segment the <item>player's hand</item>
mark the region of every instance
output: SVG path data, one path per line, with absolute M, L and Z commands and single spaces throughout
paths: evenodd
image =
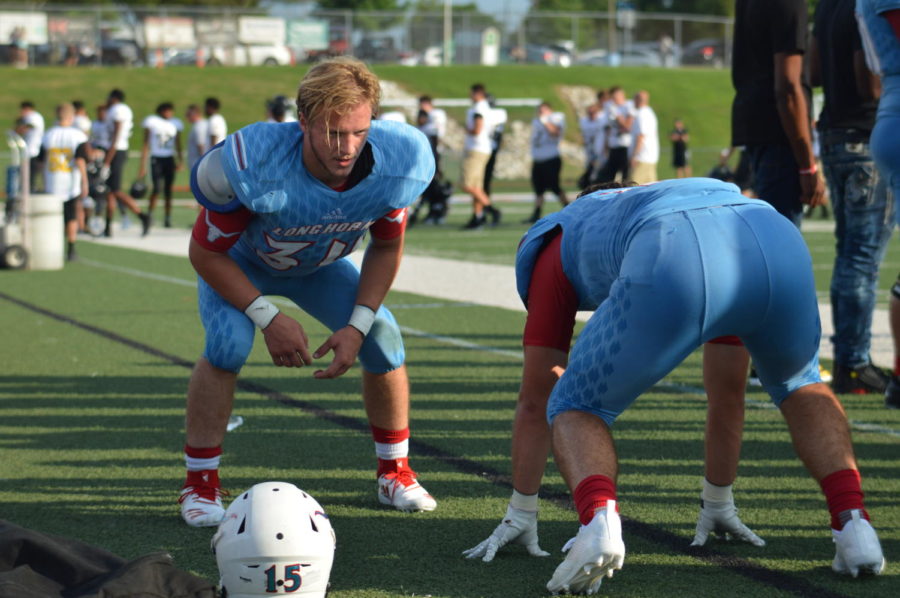
M 336 378 L 345 373 L 354 363 L 364 339 L 362 333 L 354 327 L 348 325 L 334 332 L 312 355 L 317 359 L 325 355 L 330 351 L 334 352 L 333 360 L 327 369 L 314 372 L 314 377 L 324 379 Z
M 809 174 L 800 174 L 801 194 L 801 202 L 812 207 L 823 205 L 827 203 L 825 196 L 825 190 L 824 183 L 821 176 L 816 172 Z
M 301 367 L 312 364 L 312 357 L 309 352 L 309 343 L 306 333 L 298 322 L 282 313 L 278 313 L 268 326 L 262 331 L 268 350 L 272 358 L 274 365 L 285 367 Z
M 468 559 L 481 558 L 484 563 L 492 561 L 497 551 L 510 542 L 514 542 L 524 545 L 531 556 L 549 556 L 548 552 L 542 550 L 538 544 L 537 523 L 537 511 L 526 511 L 509 506 L 503 520 L 488 538 L 472 548 L 465 550 L 462 554 Z
M 110 166 L 104 163 L 99 170 L 99 176 L 101 180 L 105 182 L 109 179 L 110 173 Z
M 706 542 L 710 533 L 715 533 L 727 540 L 735 538 L 761 548 L 766 542 L 748 528 L 739 518 L 737 509 L 732 501 L 723 502 L 703 501 L 699 515 L 694 538 L 690 546 L 703 546 Z

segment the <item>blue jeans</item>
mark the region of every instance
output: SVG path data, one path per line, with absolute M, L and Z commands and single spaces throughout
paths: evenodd
M 753 189 L 755 196 L 771 204 L 777 211 L 790 220 L 799 228 L 802 220 L 803 206 L 800 199 L 802 194 L 797 162 L 789 145 L 768 144 L 764 145 L 747 146 L 745 150 L 748 154 L 753 174 Z
M 876 290 L 879 268 L 892 232 L 894 208 L 885 178 L 878 174 L 868 144 L 862 143 L 840 142 L 840 137 L 832 135 L 827 145 L 823 144 L 822 159 L 835 219 L 836 254 L 830 289 L 834 330 L 833 342 L 835 363 L 852 368 L 869 363 L 872 316 L 876 300 Z

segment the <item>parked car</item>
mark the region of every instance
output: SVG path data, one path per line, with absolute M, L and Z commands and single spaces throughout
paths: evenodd
M 634 46 L 626 49 L 610 53 L 603 49 L 597 49 L 584 52 L 578 55 L 574 64 L 583 65 L 606 66 L 625 66 L 630 67 L 639 66 L 662 67 L 662 59 L 658 51 L 643 46 Z
M 516 62 L 520 62 L 536 64 L 541 64 L 566 67 L 571 66 L 573 61 L 571 52 L 564 48 L 553 45 L 525 44 L 524 47 L 518 46 L 512 48 L 508 50 L 509 58 Z
M 203 60 L 207 66 L 278 66 L 289 65 L 294 62 L 294 57 L 290 48 L 283 45 L 250 45 L 241 44 L 227 47 L 215 46 L 202 48 L 202 54 Z
M 681 56 L 681 64 L 686 65 L 693 65 L 710 66 L 718 68 L 725 66 L 726 58 L 725 40 L 714 38 L 696 40 L 685 46 Z

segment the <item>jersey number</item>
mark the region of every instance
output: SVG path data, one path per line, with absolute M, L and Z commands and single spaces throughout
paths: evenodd
M 299 590 L 302 584 L 302 580 L 300 572 L 301 564 L 293 564 L 291 565 L 285 565 L 283 579 L 277 579 L 277 565 L 273 565 L 269 568 L 265 570 L 266 578 L 266 593 L 279 593 L 279 587 L 286 593 L 291 593 Z
M 294 256 L 316 243 L 309 241 L 281 241 L 273 239 L 266 233 L 266 242 L 274 251 L 266 252 L 257 249 L 256 254 L 270 267 L 282 272 L 298 265 L 301 261 Z M 317 265 L 326 266 L 353 252 L 362 240 L 361 236 L 351 245 L 337 239 L 332 239 L 326 254 Z
M 71 164 L 73 153 L 71 149 L 65 148 L 51 148 L 48 153 L 48 170 L 53 173 L 58 172 L 72 172 Z

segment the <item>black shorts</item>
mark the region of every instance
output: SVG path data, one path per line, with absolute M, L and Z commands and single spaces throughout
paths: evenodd
M 113 192 L 121 190 L 122 175 L 124 170 L 125 163 L 128 158 L 128 150 L 117 150 L 110 164 L 110 175 L 106 182 L 108 188 L 110 192 Z
M 63 203 L 63 210 L 64 222 L 67 223 L 76 220 L 77 211 L 76 210 L 79 199 L 75 197 L 68 200 Z
M 160 191 L 164 191 L 166 196 L 171 196 L 173 183 L 175 178 L 176 166 L 174 157 L 170 156 L 168 157 L 151 157 L 151 168 L 152 194 L 157 195 Z
M 548 160 L 532 162 L 531 181 L 535 194 L 541 195 L 547 191 L 552 192 L 557 195 L 561 195 L 561 189 L 559 180 L 562 164 L 561 157 L 557 156 Z
M 689 152 L 685 149 L 677 149 L 677 148 L 673 150 L 673 167 L 678 168 L 683 168 L 687 166 L 688 162 Z

